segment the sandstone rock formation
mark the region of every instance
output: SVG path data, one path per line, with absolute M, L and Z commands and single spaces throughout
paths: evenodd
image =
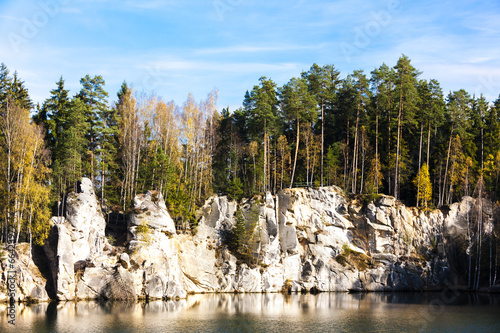
M 451 206 L 446 214 L 439 210 L 428 212 L 403 206 L 390 196 L 381 196 L 372 202 L 366 203 L 346 198 L 338 187 L 325 187 L 318 189 L 287 189 L 274 196 L 268 193 L 263 197 L 237 203 L 224 197 L 215 196 L 207 200 L 199 213 L 199 222 L 196 235 L 178 234 L 160 193 L 153 191 L 135 197 L 130 214 L 127 218 L 127 244 L 125 248 L 113 246 L 105 237 L 106 223 L 89 179 L 83 179 L 78 192 L 67 195 L 64 217 L 53 217 L 50 235 L 44 247 L 51 274 L 38 274 L 24 268 L 21 263 L 26 256 L 20 253 L 19 266 L 22 281 L 18 280 L 19 298 L 49 299 L 47 291 L 53 289 L 55 298 L 62 300 L 85 299 L 132 299 L 139 298 L 158 299 L 185 298 L 187 294 L 204 292 L 359 291 L 422 290 L 442 287 L 450 272 L 448 256 L 453 239 L 464 233 L 464 221 L 475 205 L 475 200 L 469 197 Z M 246 259 L 231 251 L 227 238 L 235 229 L 237 211 L 241 212 L 251 229 L 247 236 L 251 238 Z M 5 291 L 0 289 L 0 299 L 5 297 Z M 5 281 L 5 267 L 4 271 L 0 277 Z

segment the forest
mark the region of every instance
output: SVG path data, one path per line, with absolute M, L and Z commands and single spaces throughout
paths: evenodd
M 80 80 L 81 90 L 71 97 L 62 75 L 42 104 L 34 105 L 21 78 L 2 63 L 0 70 L 0 200 L 1 242 L 5 242 L 8 228 L 16 228 L 16 242 L 29 240 L 41 245 L 47 235 L 51 216 L 60 215 L 65 193 L 75 190 L 79 179 L 87 176 L 93 182 L 104 212 L 126 214 L 135 195 L 153 189 L 162 192 L 172 217 L 180 230 L 192 229 L 196 224 L 196 210 L 213 194 L 227 195 L 232 199 L 249 198 L 267 191 L 274 193 L 284 188 L 338 185 L 347 194 L 371 200 L 382 194 L 392 195 L 403 202 L 426 210 L 445 207 L 466 195 L 498 201 L 500 166 L 500 99 L 490 101 L 462 90 L 444 93 L 438 80 L 420 80 L 421 72 L 413 67 L 409 58 L 403 54 L 393 67 L 383 64 L 369 73 L 358 70 L 343 77 L 334 65 L 313 65 L 307 70 L 280 87 L 271 79 L 264 76 L 242 96 L 242 108 L 217 110 L 218 91 L 211 91 L 204 100 L 197 101 L 190 93 L 182 106 L 154 94 L 136 92 L 125 81 L 115 98 L 110 98 L 103 77 L 87 75 Z

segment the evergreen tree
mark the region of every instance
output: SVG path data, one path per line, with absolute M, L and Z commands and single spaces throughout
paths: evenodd
M 361 124 L 364 120 L 366 113 L 367 105 L 369 100 L 368 81 L 366 77 L 363 73 L 363 71 L 354 71 L 352 76 L 353 80 L 353 85 L 355 96 L 354 95 L 355 102 L 356 116 L 355 131 L 354 142 L 352 175 L 352 191 L 355 195 L 357 192 L 357 186 L 359 163 L 359 154 L 364 143 L 360 134 Z M 361 187 L 360 192 L 362 192 L 363 184 L 361 180 Z M 363 163 L 362 169 L 364 169 L 364 165 Z
M 296 142 L 293 166 L 290 184 L 290 188 L 293 187 L 295 174 L 297 166 L 297 161 L 300 142 L 300 123 L 313 123 L 317 117 L 316 108 L 316 100 L 310 93 L 305 79 L 292 78 L 291 80 L 280 89 L 281 103 L 284 114 L 291 123 L 295 123 Z
M 64 130 L 62 134 L 62 143 L 61 148 L 64 158 L 60 158 L 61 164 L 63 168 L 67 182 L 68 187 L 72 187 L 72 190 L 76 190 L 77 182 L 82 178 L 82 156 L 85 154 L 88 143 L 85 137 L 88 129 L 85 120 L 85 114 L 86 106 L 79 98 L 75 97 L 70 103 L 64 125 Z
M 32 100 L 30 99 L 29 94 L 27 89 L 24 85 L 24 81 L 21 81 L 18 76 L 17 71 L 15 71 L 12 80 L 8 89 L 8 94 L 17 105 L 22 108 L 28 110 L 32 110 L 33 106 Z
M 104 205 L 105 193 L 112 204 L 118 204 L 120 199 L 119 189 L 120 187 L 120 181 L 118 177 L 118 171 L 119 167 L 118 160 L 118 152 L 117 148 L 119 143 L 119 116 L 117 108 L 102 108 L 99 115 L 102 123 L 102 129 L 101 129 L 98 137 L 99 143 L 99 148 L 96 150 L 99 155 L 99 165 L 101 180 L 101 201 Z
M 73 105 L 69 99 L 69 91 L 64 88 L 64 81 L 62 77 L 57 83 L 57 87 L 50 91 L 51 95 L 43 104 L 35 118 L 35 122 L 42 124 L 45 129 L 45 138 L 52 155 L 52 161 L 53 201 L 58 201 L 71 186 L 75 187 L 78 180 L 75 175 L 75 168 L 71 168 L 70 165 L 77 166 L 67 160 L 74 160 L 74 153 L 68 149 L 73 140 L 69 136 L 72 131 L 79 131 L 73 127 L 85 126 L 85 119 L 78 119 L 78 123 L 71 121 L 71 117 L 74 117 Z M 84 153 L 80 148 L 78 154 Z M 78 171 L 81 167 L 78 163 Z
M 104 124 L 101 116 L 107 112 L 107 100 L 108 94 L 104 89 L 105 82 L 101 75 L 97 75 L 92 78 L 88 74 L 79 81 L 82 87 L 77 97 L 81 99 L 86 106 L 86 122 L 88 125 L 88 131 L 86 136 L 88 144 L 88 155 L 85 159 L 84 172 L 85 175 L 90 177 L 93 183 L 96 175 L 96 155 L 99 144 L 99 137 Z
M 397 119 L 395 107 L 396 103 L 395 80 L 396 75 L 395 70 L 384 63 L 378 68 L 377 73 L 380 84 L 378 87 L 377 102 L 378 109 L 380 113 L 380 135 L 385 141 L 382 140 L 380 150 L 380 161 L 383 166 L 382 169 L 385 174 L 386 184 L 385 188 L 388 195 L 393 194 L 394 167 L 393 151 L 394 151 L 394 127 L 397 123 Z
M 421 170 L 423 155 L 424 140 L 427 141 L 426 148 L 426 162 L 429 170 L 429 162 L 431 142 L 431 130 L 433 126 L 440 126 L 443 121 L 443 116 L 444 104 L 442 91 L 437 80 L 424 81 L 426 80 L 420 80 L 417 87 L 419 98 L 415 118 L 418 124 L 416 125 L 421 129 L 419 130 L 418 161 L 417 170 Z M 417 192 L 417 208 L 421 201 Z M 421 179 L 418 174 L 416 179 Z M 416 188 L 419 188 L 418 183 Z
M 222 110 L 217 129 L 217 138 L 218 138 L 215 151 L 215 155 L 213 159 L 214 179 L 214 193 L 227 193 L 232 180 L 237 176 L 232 173 L 232 161 L 234 158 L 232 149 L 232 118 L 227 107 Z
M 51 97 L 45 101 L 42 107 L 43 114 L 40 118 L 44 120 L 44 126 L 46 130 L 46 137 L 50 148 L 53 153 L 54 160 L 61 158 L 60 149 L 63 142 L 62 138 L 65 128 L 65 123 L 69 114 L 70 101 L 69 96 L 69 91 L 64 88 L 64 81 L 61 75 L 60 79 L 57 83 L 57 88 L 50 91 Z
M 404 137 L 405 133 L 409 136 L 414 123 L 414 115 L 418 101 L 417 82 L 417 78 L 420 73 L 411 64 L 410 60 L 407 56 L 403 55 L 399 59 L 397 64 L 394 68 L 396 71 L 396 79 L 395 81 L 396 93 L 398 97 L 397 105 L 398 109 L 396 144 L 395 170 L 394 189 L 394 196 L 399 199 L 399 192 L 401 180 L 401 175 L 400 170 L 401 166 L 408 157 L 403 154 L 404 150 Z
M 452 146 L 453 138 L 457 136 L 461 138 L 465 137 L 466 130 L 468 126 L 470 117 L 470 102 L 471 100 L 469 94 L 463 89 L 449 94 L 447 98 L 446 126 L 449 130 L 450 135 L 449 138 L 444 172 L 443 179 L 439 188 L 439 197 L 438 206 L 442 206 L 444 204 L 447 192 L 447 187 L 449 181 L 451 184 L 451 175 L 449 175 L 450 169 L 450 159 L 453 158 L 452 153 Z
M 277 98 L 276 85 L 272 80 L 262 76 L 259 80 L 261 84 L 254 86 L 249 96 L 246 97 L 247 112 L 250 114 L 248 124 L 252 139 L 257 140 L 259 145 L 263 145 L 263 153 L 262 157 L 263 163 L 262 169 L 263 179 L 262 188 L 264 192 L 270 189 L 270 148 L 271 134 L 273 137 L 276 133 L 277 106 L 278 102 Z
M 334 103 L 336 90 L 340 82 L 339 76 L 340 72 L 332 65 L 326 65 L 322 67 L 316 64 L 313 64 L 308 72 L 302 73 L 303 78 L 307 79 L 310 93 L 315 97 L 317 101 L 318 117 L 321 122 L 321 143 L 320 150 L 321 148 L 320 165 L 320 186 L 323 186 L 324 180 L 324 157 L 325 135 L 325 112 L 328 106 Z
M 9 76 L 9 71 L 5 64 L 1 62 L 0 67 L 0 107 L 2 110 L 6 108 L 7 97 L 9 92 L 9 88 L 11 84 L 12 79 Z

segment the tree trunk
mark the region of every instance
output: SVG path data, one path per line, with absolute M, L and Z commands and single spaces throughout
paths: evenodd
M 254 175 L 254 191 L 258 190 L 256 188 L 256 168 L 255 153 L 253 156 Z
M 264 194 L 267 190 L 267 129 L 266 125 L 267 125 L 266 119 L 264 116 Z
M 314 173 L 316 165 L 317 147 L 315 144 L 314 136 L 312 136 L 313 141 L 312 146 L 313 150 L 312 153 L 313 157 L 312 155 L 311 175 L 311 186 L 314 186 Z
M 300 125 L 298 108 L 296 112 L 297 126 L 297 137 L 295 153 L 293 169 L 291 178 L 290 187 L 291 188 L 293 188 L 294 177 L 296 169 L 297 158 L 298 156 L 298 152 L 300 140 Z
M 378 144 L 378 136 L 379 138 L 378 129 L 379 106 L 378 95 L 378 85 L 377 87 L 377 91 L 376 120 L 376 124 L 375 145 L 375 175 L 374 184 L 376 191 L 377 195 L 378 194 L 379 182 L 379 169 L 378 165 L 379 161 Z
M 359 193 L 361 194 L 363 193 L 364 177 L 365 160 L 366 154 L 365 140 L 364 136 L 364 131 L 362 131 L 362 149 L 362 161 L 361 172 L 360 191 Z
M 478 243 L 478 248 L 476 266 L 477 277 L 476 281 L 475 290 L 479 290 L 480 277 L 482 250 L 482 220 L 483 216 L 482 205 L 482 178 L 480 178 L 479 182 L 479 194 L 478 199 L 479 203 L 478 214 L 478 231 L 477 235 Z
M 472 248 L 471 235 L 470 226 L 469 203 L 468 174 L 468 166 L 467 164 L 466 175 L 466 188 L 465 190 L 466 194 L 467 218 L 467 231 L 468 245 L 467 249 L 468 257 L 468 288 L 471 289 L 471 279 L 472 257 L 472 252 L 471 254 Z
M 489 248 L 490 252 L 489 269 L 489 285 L 491 288 L 492 284 L 492 277 L 493 273 L 492 260 L 492 243 L 493 231 L 492 229 L 490 233 Z
M 401 88 L 400 96 L 400 100 L 398 118 L 397 138 L 396 157 L 395 171 L 395 175 L 394 184 L 395 182 L 394 191 L 394 196 L 397 200 L 398 198 L 398 186 L 399 180 L 398 182 L 399 174 L 399 153 L 400 149 L 401 127 L 401 121 L 403 110 L 403 98 L 402 87 L 403 81 L 401 81 L 400 90 Z
M 420 185 L 421 161 L 422 151 L 423 131 L 423 123 L 422 121 L 420 135 L 419 155 L 418 167 L 417 184 L 417 201 L 416 205 L 417 209 L 419 207 L 419 203 Z
M 274 159 L 273 163 L 274 175 L 274 183 L 273 192 L 276 193 L 277 189 L 277 148 L 277 143 L 275 140 L 274 151 Z
M 495 269 L 493 283 L 495 286 L 497 279 L 498 261 L 498 239 L 496 239 L 495 244 L 496 244 L 495 251 Z
M 347 122 L 347 127 L 346 144 L 344 156 L 345 156 L 344 167 L 344 190 L 347 191 L 347 185 L 349 181 L 349 175 L 348 171 L 349 167 L 349 138 L 350 132 L 349 128 L 350 122 L 348 117 Z
M 103 148 L 102 164 L 101 177 L 101 206 L 105 205 L 104 204 L 104 195 L 105 189 L 104 191 L 105 177 L 105 153 Z M 105 136 L 103 136 L 103 143 L 104 145 Z
M 355 135 L 354 147 L 353 158 L 353 174 L 352 191 L 355 195 L 357 191 L 357 170 L 359 155 L 358 157 L 359 143 L 359 126 L 360 116 L 361 100 L 361 96 L 358 97 L 357 110 L 356 120 Z
M 483 171 L 484 165 L 484 148 L 483 133 L 484 129 L 483 127 L 483 123 L 481 123 L 481 171 Z M 482 117 L 482 114 L 481 115 Z
M 305 135 L 306 154 L 306 186 L 309 186 L 310 178 L 309 180 L 310 161 L 310 139 L 309 134 L 306 130 Z M 306 129 L 307 131 L 307 126 Z
M 390 156 L 391 152 L 391 140 L 392 142 L 391 134 L 391 108 L 390 101 L 389 99 L 388 112 L 388 158 L 389 162 L 391 158 Z M 388 195 L 391 195 L 391 186 L 392 182 L 391 173 L 389 169 L 388 176 L 388 183 L 387 181 L 388 187 L 387 185 L 388 191 Z
M 446 185 L 447 177 L 449 162 L 450 157 L 452 140 L 453 136 L 454 126 L 454 122 L 452 122 L 452 126 L 451 130 L 449 143 L 448 148 L 447 158 L 446 163 L 445 169 L 444 180 L 442 186 L 442 190 L 440 191 L 441 195 L 438 205 L 438 206 L 442 206 L 444 202 L 445 191 Z
M 452 199 L 453 181 L 455 165 L 456 164 L 455 159 L 453 159 L 451 171 L 450 188 L 448 194 L 447 200 L 447 204 L 450 204 Z
M 324 174 L 323 176 L 324 168 L 324 123 L 325 125 L 324 118 L 324 103 L 322 98 L 321 103 L 321 116 L 322 120 L 321 135 L 321 176 L 320 174 L 321 179 L 320 182 L 320 186 L 323 187 L 323 180 Z

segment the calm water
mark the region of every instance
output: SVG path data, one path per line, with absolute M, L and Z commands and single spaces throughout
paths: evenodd
M 248 294 L 244 295 L 227 294 L 219 295 L 190 295 L 187 300 L 163 302 L 135 303 L 100 303 L 90 302 L 41 304 L 28 306 L 21 305 L 18 309 L 15 328 L 7 323 L 6 312 L 6 305 L 0 304 L 0 332 L 148 332 L 309 332 L 451 332 L 500 332 L 500 295 L 483 295 L 447 292 L 449 293 L 393 294 L 370 293 L 366 294 L 325 293 L 317 295 Z

